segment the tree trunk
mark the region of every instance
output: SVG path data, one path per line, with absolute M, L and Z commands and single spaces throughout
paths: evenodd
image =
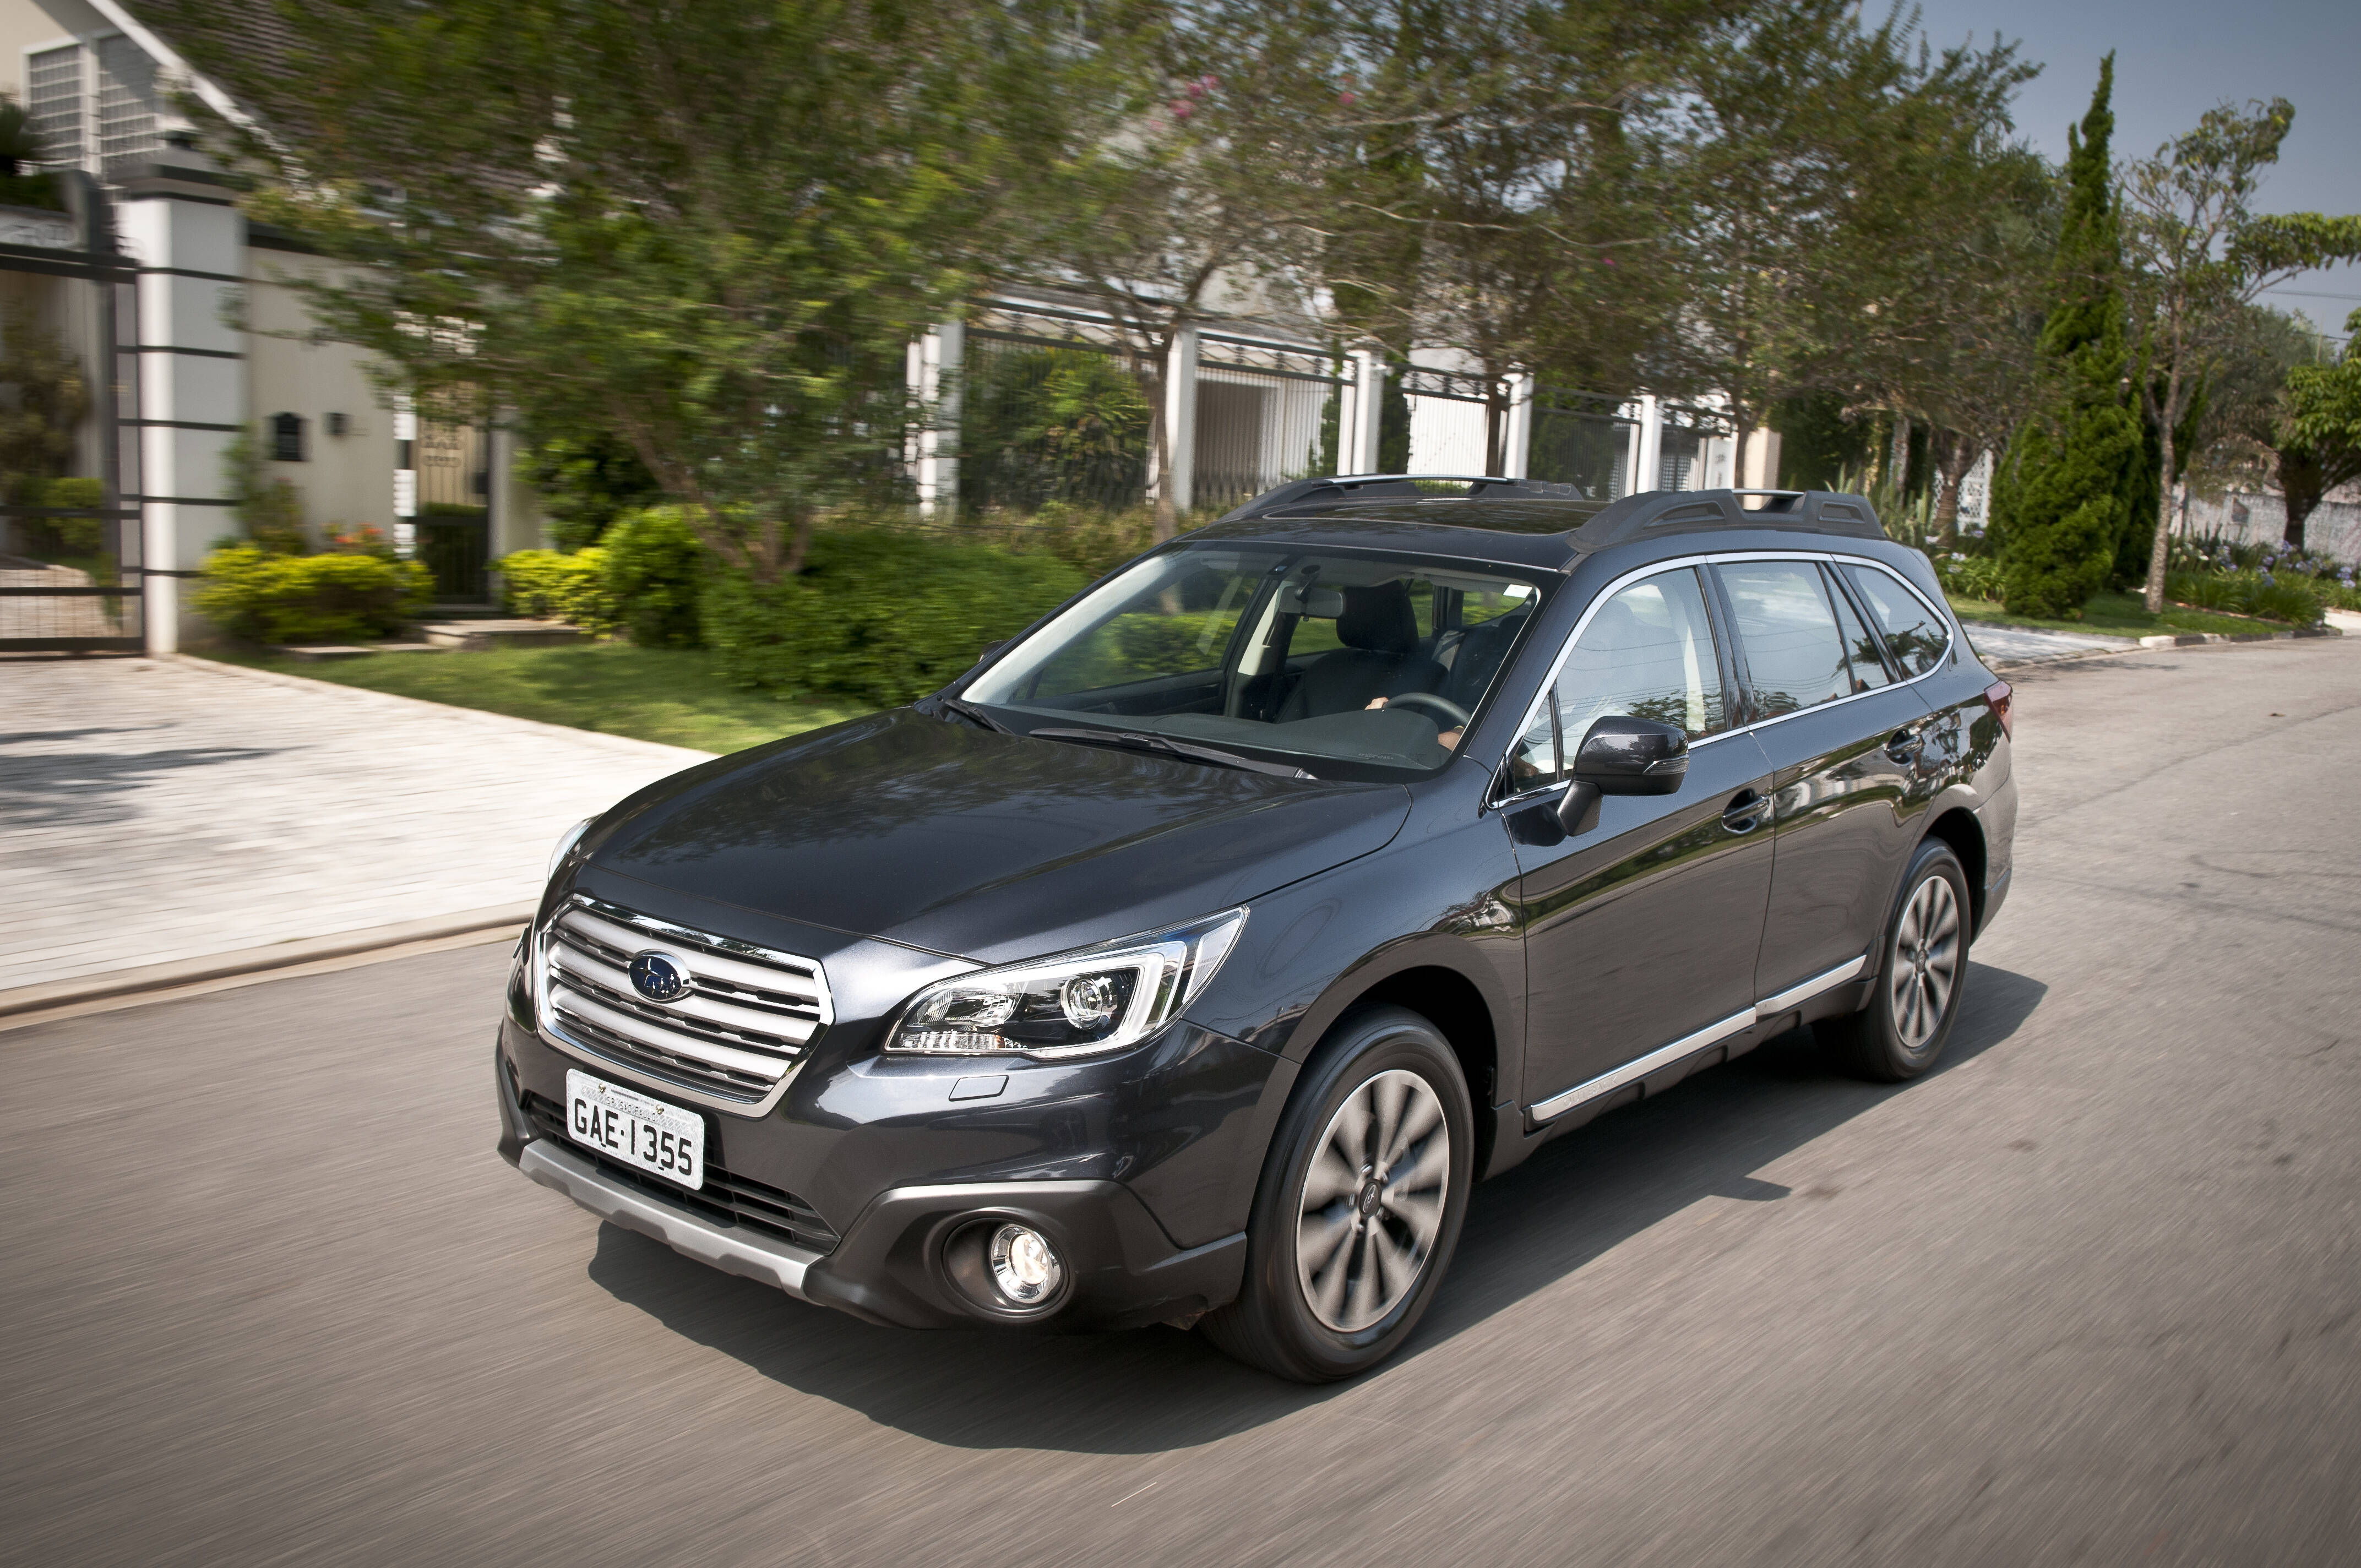
M 1892 492 L 1895 506 L 1899 508 L 1906 490 L 1908 477 L 1909 449 L 1913 422 L 1907 413 L 1896 412 L 1893 426 L 1888 467 L 1891 477 Z
M 2323 493 L 2323 468 L 2315 454 L 2309 447 L 2292 446 L 2279 451 L 2278 476 L 2286 510 L 2285 543 L 2300 550 L 2306 546 L 2306 524 L 2310 512 L 2315 509 Z
M 2144 597 L 2145 609 L 2153 615 L 2162 613 L 2177 474 L 2177 455 L 2174 436 L 2174 417 L 2167 417 L 2158 421 L 2161 444 L 2161 466 L 2157 521 Z M 2168 389 L 2164 412 L 2169 416 L 2177 414 L 2178 367 Z
M 1152 510 L 1152 540 L 1158 544 L 1176 537 L 1178 515 L 1172 494 L 1170 444 L 1166 411 L 1170 394 L 1165 379 L 1170 376 L 1172 334 L 1169 333 L 1159 341 L 1155 352 L 1158 367 L 1157 396 L 1151 411 L 1150 431 L 1156 490 Z
M 1938 542 L 1946 551 L 1956 547 L 1960 494 L 1965 473 L 1973 466 L 1977 450 L 1976 444 L 1961 433 L 1949 433 L 1935 466 L 1939 488 L 1934 516 Z

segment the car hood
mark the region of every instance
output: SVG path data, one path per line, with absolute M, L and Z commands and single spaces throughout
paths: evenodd
M 906 707 L 779 741 L 691 769 L 642 790 L 606 817 L 585 842 L 591 868 L 763 914 L 990 964 L 1126 935 L 1230 907 L 1384 846 L 1407 817 L 1410 792 L 1397 784 L 1292 780 L 1120 750 L 1003 734 L 927 717 Z

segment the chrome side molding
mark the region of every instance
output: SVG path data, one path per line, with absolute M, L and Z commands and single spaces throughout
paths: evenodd
M 1609 1093 L 1795 1007 L 1858 976 L 1868 962 L 1863 955 L 1759 1002 L 1754 1005 L 1531 1106 L 1530 1115 L 1544 1123 L 1592 1100 Z

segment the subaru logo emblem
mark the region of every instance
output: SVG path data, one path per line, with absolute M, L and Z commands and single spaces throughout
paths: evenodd
M 636 991 L 649 1002 L 673 1003 L 689 994 L 690 978 L 685 963 L 672 955 L 658 951 L 644 951 L 635 956 L 629 964 L 628 974 Z

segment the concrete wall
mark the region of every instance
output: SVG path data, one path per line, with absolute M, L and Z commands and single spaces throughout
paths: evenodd
M 265 477 L 290 481 L 303 494 L 306 522 L 317 543 L 331 528 L 371 527 L 392 538 L 396 449 L 390 400 L 368 374 L 368 356 L 348 344 L 307 341 L 313 325 L 308 302 L 295 280 L 334 281 L 340 269 L 324 258 L 249 240 L 247 254 L 247 382 L 243 419 L 267 455 L 272 416 L 291 412 L 303 421 L 304 461 L 263 463 Z M 334 413 L 344 416 L 345 434 L 331 433 Z

